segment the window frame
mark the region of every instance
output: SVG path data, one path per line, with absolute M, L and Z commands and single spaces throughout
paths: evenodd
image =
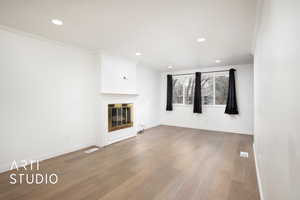
M 213 72 L 214 74 L 213 79 L 214 95 L 214 102 L 213 106 L 216 107 L 226 107 L 226 103 L 224 104 L 216 104 L 216 88 L 215 90 L 216 85 L 215 80 L 216 82 L 216 77 L 219 76 L 223 76 L 228 77 L 228 85 L 229 83 L 229 72 Z
M 183 103 L 182 104 L 180 103 L 173 103 L 174 106 L 193 106 L 193 104 L 186 104 L 185 101 L 186 97 L 185 99 L 186 89 L 186 87 L 183 87 L 183 93 L 182 97 L 183 99 Z M 192 74 L 188 74 L 186 75 L 182 75 L 178 76 L 181 78 L 190 77 L 194 77 L 196 76 Z
M 216 88 L 215 90 L 216 84 L 216 77 L 218 76 L 222 76 L 229 77 L 229 72 L 212 72 L 208 74 L 212 74 L 213 80 L 213 104 L 203 104 L 202 102 L 202 107 L 211 107 L 220 108 L 224 108 L 226 107 L 226 103 L 224 104 L 216 104 Z M 173 103 L 174 106 L 183 107 L 191 107 L 194 105 L 192 104 L 185 104 L 185 101 L 186 87 L 183 87 L 183 103 Z M 188 77 L 195 76 L 192 74 L 188 74 L 186 75 L 182 75 L 179 77 L 185 78 L 183 77 Z

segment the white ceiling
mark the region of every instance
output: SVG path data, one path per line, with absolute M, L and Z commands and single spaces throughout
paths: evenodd
M 94 50 L 101 50 L 114 54 L 129 57 L 151 65 L 161 70 L 167 70 L 167 65 L 173 65 L 174 69 L 178 69 L 213 66 L 219 65 L 248 63 L 252 62 L 251 47 L 254 31 L 256 0 L 0 0 L 0 24 L 55 40 Z M 50 21 L 55 18 L 64 21 L 64 26 L 55 26 Z M 205 37 L 207 42 L 201 43 L 195 42 L 198 37 Z M 134 54 L 140 51 L 143 55 L 138 57 Z M 216 64 L 215 59 L 221 59 L 222 63 Z

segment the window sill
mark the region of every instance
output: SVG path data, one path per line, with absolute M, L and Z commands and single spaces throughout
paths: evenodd
M 202 105 L 202 107 L 206 107 L 219 108 L 224 108 L 227 106 L 225 105 Z M 193 105 L 181 104 L 173 104 L 174 107 L 193 107 Z
M 192 105 L 184 104 L 173 104 L 173 106 L 178 107 L 176 106 L 181 107 L 192 107 Z
M 220 108 L 224 108 L 227 106 L 225 105 L 202 105 L 202 107 L 209 107 Z

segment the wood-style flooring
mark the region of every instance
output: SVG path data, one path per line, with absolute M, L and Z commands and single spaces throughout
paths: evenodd
M 9 175 L 12 171 L 0 174 L 0 199 L 11 200 L 9 199 L 52 200 L 61 199 L 68 200 L 87 199 L 110 200 L 209 200 L 259 200 L 251 136 L 166 126 L 161 126 L 145 131 L 142 135 L 108 146 L 90 154 L 85 154 L 84 149 L 41 162 L 39 173 L 45 174 L 58 173 L 59 181 L 56 185 L 46 184 L 37 185 L 23 184 L 9 184 Z M 242 158 L 238 155 L 240 151 L 249 151 L 249 158 Z

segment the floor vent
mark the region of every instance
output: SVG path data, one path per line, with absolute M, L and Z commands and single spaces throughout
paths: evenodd
M 248 158 L 249 155 L 248 152 L 240 152 L 240 157 L 244 158 Z
M 87 153 L 88 154 L 96 151 L 100 149 L 96 147 L 92 148 L 91 148 L 85 151 L 85 153 Z

